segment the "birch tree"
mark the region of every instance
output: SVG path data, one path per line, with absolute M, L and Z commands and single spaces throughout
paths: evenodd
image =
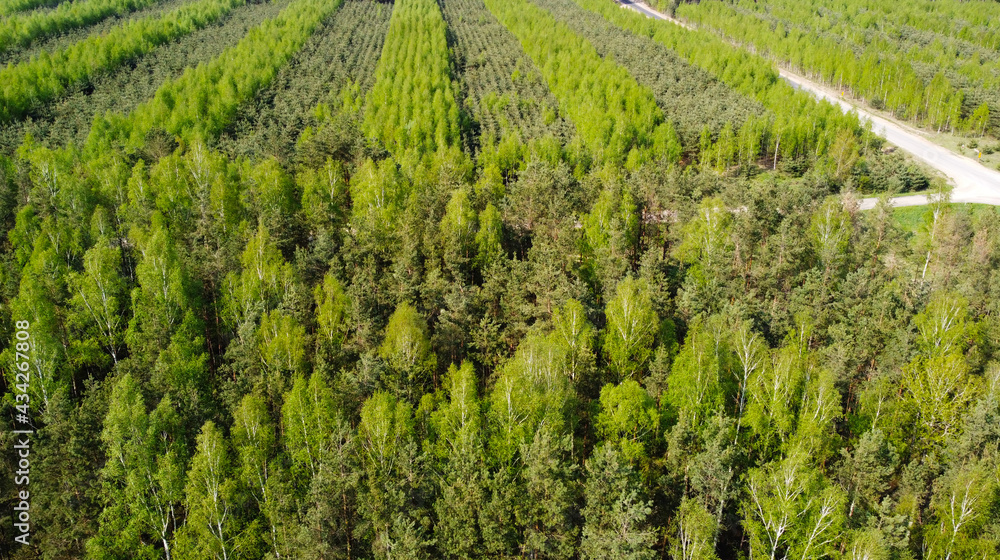
M 235 413 L 232 433 L 234 442 L 234 450 L 239 461 L 238 474 L 254 499 L 267 525 L 268 537 L 274 557 L 279 560 L 286 553 L 287 528 L 283 526 L 283 521 L 275 491 L 274 477 L 277 466 L 275 462 L 277 443 L 275 427 L 263 398 L 251 394 L 244 397 Z
M 751 558 L 766 558 L 773 560 L 788 558 L 818 559 L 830 557 L 839 541 L 843 514 L 843 496 L 837 488 L 826 484 L 821 474 L 807 464 L 807 456 L 798 449 L 787 457 L 758 469 L 753 469 L 748 473 L 746 485 L 747 496 L 740 505 L 750 543 Z
M 99 239 L 95 245 L 84 254 L 84 274 L 74 276 L 71 282 L 74 286 L 74 304 L 82 315 L 97 329 L 99 339 L 110 354 L 113 360 L 117 364 L 119 356 L 124 320 L 121 306 L 125 290 L 125 283 L 121 273 L 121 250 L 117 247 L 112 247 L 107 239 Z
M 426 323 L 417 310 L 410 303 L 403 303 L 398 306 L 390 318 L 379 353 L 400 376 L 394 380 L 394 389 L 401 394 L 409 394 L 413 392 L 419 392 L 419 388 L 425 386 L 436 369 L 436 357 L 431 350 Z
M 182 548 L 185 557 L 204 558 L 227 560 L 238 557 L 236 542 L 238 533 L 236 503 L 238 487 L 233 477 L 229 446 L 223 433 L 212 421 L 207 421 L 197 437 L 196 451 L 187 474 L 187 483 L 185 487 L 185 504 L 188 509 L 188 515 L 185 523 Z
M 998 489 L 997 467 L 988 460 L 975 460 L 953 466 L 937 483 L 930 505 L 936 522 L 925 525 L 925 536 L 924 557 L 930 560 L 945 560 L 986 557 L 996 552 L 996 538 L 985 533 L 984 526 L 995 515 L 996 499 L 995 494 Z
M 769 350 L 757 333 L 753 332 L 751 325 L 741 320 L 737 327 L 734 339 L 733 349 L 740 366 L 737 372 L 737 382 L 738 392 L 736 406 L 736 435 L 738 439 L 743 420 L 749 386 L 758 377 L 762 375 L 762 371 L 767 364 L 769 356 Z
M 652 353 L 653 345 L 659 325 L 658 318 L 654 310 L 648 287 L 644 281 L 628 277 L 617 284 L 615 297 L 608 302 L 606 312 L 608 324 L 604 339 L 604 350 L 611 368 L 618 380 L 637 379 L 641 376 Z
M 566 364 L 566 373 L 574 384 L 580 382 L 584 376 L 592 372 L 595 365 L 594 346 L 594 331 L 582 304 L 574 299 L 570 299 L 554 311 L 552 320 L 554 329 L 550 336 L 553 341 L 564 349 Z
M 127 373 L 115 383 L 100 439 L 109 459 L 101 473 L 108 505 L 101 517 L 98 533 L 88 544 L 88 551 L 100 558 L 136 553 L 151 557 L 173 558 L 173 535 L 180 521 L 184 486 L 184 446 L 180 437 L 181 427 L 180 420 L 169 397 L 165 397 L 152 413 L 148 413 L 137 381 Z M 157 542 L 160 548 L 156 550 L 148 541 Z
M 715 551 L 715 538 L 718 528 L 715 516 L 695 500 L 684 497 L 678 509 L 676 520 L 669 539 L 670 545 L 670 556 L 675 560 L 718 560 Z

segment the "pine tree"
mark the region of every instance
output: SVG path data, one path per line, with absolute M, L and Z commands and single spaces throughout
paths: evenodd
M 655 540 L 655 534 L 645 521 L 651 512 L 651 503 L 645 499 L 635 473 L 632 468 L 621 456 L 613 444 L 606 444 L 596 448 L 586 463 L 587 476 L 584 491 L 585 505 L 582 511 L 584 522 L 579 554 L 582 559 L 593 560 L 608 558 L 619 558 L 629 560 L 650 560 L 656 556 L 652 548 Z

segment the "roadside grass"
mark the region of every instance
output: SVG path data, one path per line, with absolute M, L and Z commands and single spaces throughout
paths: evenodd
M 893 221 L 896 226 L 903 231 L 915 234 L 925 222 L 927 218 L 933 210 L 933 206 L 929 205 L 900 207 L 893 209 Z M 997 211 L 995 207 L 984 204 L 962 203 L 948 203 L 948 208 L 953 212 L 966 214 L 973 221 L 987 213 Z
M 988 137 L 978 138 L 946 133 L 932 133 L 927 136 L 931 141 L 961 155 L 971 158 L 986 167 L 995 170 L 1000 169 L 1000 140 Z

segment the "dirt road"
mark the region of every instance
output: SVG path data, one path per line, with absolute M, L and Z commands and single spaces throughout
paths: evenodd
M 780 76 L 796 88 L 805 90 L 817 97 L 838 105 L 845 112 L 855 110 L 861 118 L 871 121 L 875 132 L 883 136 L 892 144 L 945 175 L 953 185 L 951 202 L 981 203 L 1000 206 L 1000 172 L 986 168 L 973 159 L 957 154 L 926 139 L 922 133 L 905 125 L 872 114 L 842 98 L 835 92 L 821 84 L 779 67 Z M 653 9 L 646 4 L 629 0 L 618 0 L 622 6 L 630 8 L 650 17 L 671 22 L 690 30 L 690 26 Z M 894 206 L 908 206 L 928 204 L 927 195 L 907 195 L 891 199 Z M 874 208 L 877 198 L 863 199 L 861 209 Z

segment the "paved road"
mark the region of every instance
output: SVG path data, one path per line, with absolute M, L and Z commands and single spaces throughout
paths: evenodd
M 987 168 L 972 159 L 955 153 L 928 140 L 918 131 L 870 113 L 839 97 L 836 93 L 817 83 L 787 70 L 779 68 L 780 75 L 794 87 L 808 91 L 818 97 L 836 104 L 846 112 L 855 110 L 861 118 L 872 121 L 874 131 L 913 157 L 925 163 L 948 177 L 953 186 L 951 202 L 983 203 L 1000 206 L 1000 173 Z M 657 19 L 671 22 L 686 28 L 690 26 L 653 9 L 643 3 L 630 0 L 618 0 L 621 5 Z M 924 195 L 908 195 L 890 199 L 894 206 L 909 206 L 927 204 L 929 199 Z M 874 208 L 877 198 L 862 199 L 861 209 Z

